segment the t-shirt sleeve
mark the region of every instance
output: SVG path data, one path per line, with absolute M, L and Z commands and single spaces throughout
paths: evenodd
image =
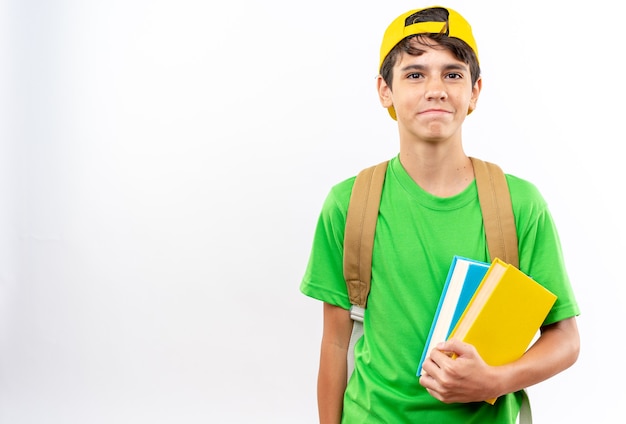
M 544 321 L 544 326 L 564 319 L 579 315 L 580 311 L 569 278 L 556 225 L 545 200 L 534 185 L 518 178 L 510 178 L 509 183 L 511 191 L 519 242 L 520 269 L 556 295 L 557 299 L 553 307 Z
M 333 187 L 325 199 L 314 233 L 312 248 L 306 270 L 300 285 L 300 291 L 307 296 L 338 306 L 349 309 L 351 305 L 348 297 L 346 285 L 343 275 L 343 242 L 347 208 L 354 179 L 352 178 Z

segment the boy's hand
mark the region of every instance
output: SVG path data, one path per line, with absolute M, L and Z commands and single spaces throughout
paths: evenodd
M 497 387 L 496 368 L 485 363 L 472 345 L 456 340 L 450 340 L 440 344 L 430 352 L 429 356 L 423 365 L 423 373 L 419 381 L 433 397 L 445 403 L 465 402 L 475 402 L 500 396 Z

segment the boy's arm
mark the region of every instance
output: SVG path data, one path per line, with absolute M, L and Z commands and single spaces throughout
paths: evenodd
M 525 388 L 541 382 L 567 369 L 577 360 L 580 347 L 579 336 L 575 316 L 541 328 L 541 335 L 529 350 L 518 360 L 506 365 L 494 367 L 487 365 L 480 357 L 473 346 L 456 340 L 446 341 L 432 351 L 429 360 L 423 365 L 427 373 L 420 378 L 420 383 L 436 398 L 446 403 L 478 401 L 493 398 Z M 446 352 L 454 352 L 459 356 L 455 359 L 451 359 Z
M 541 335 L 525 354 L 509 368 L 505 366 L 503 380 L 506 386 L 504 392 L 507 393 L 539 383 L 565 370 L 575 363 L 578 358 L 580 347 L 580 341 L 576 319 L 572 317 L 541 328 Z
M 341 422 L 343 406 L 343 398 L 347 381 L 347 355 L 353 323 L 349 311 L 340 307 L 324 303 L 324 318 L 317 392 L 320 424 L 337 424 Z

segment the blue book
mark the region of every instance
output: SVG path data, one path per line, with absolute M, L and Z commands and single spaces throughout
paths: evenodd
M 422 374 L 422 366 L 430 351 L 438 344 L 446 340 L 459 319 L 489 268 L 491 264 L 459 256 L 454 256 L 446 279 L 426 342 L 417 370 L 418 377 Z

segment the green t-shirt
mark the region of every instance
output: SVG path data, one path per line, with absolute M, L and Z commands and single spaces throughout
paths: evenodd
M 416 371 L 452 258 L 456 255 L 489 262 L 489 257 L 475 181 L 455 197 L 441 198 L 427 193 L 414 182 L 396 157 L 390 161 L 383 189 L 373 251 L 371 288 L 364 320 L 364 335 L 355 347 L 355 368 L 345 393 L 343 422 L 364 424 L 369 423 L 515 423 L 522 396 L 518 393 L 500 397 L 493 406 L 484 402 L 445 404 L 432 397 L 419 383 Z M 545 201 L 533 184 L 507 174 L 519 241 L 520 268 L 559 297 L 543 324 L 549 324 L 580 314 L 565 268 L 557 232 Z M 331 190 L 323 206 L 316 229 L 310 258 L 300 289 L 306 295 L 346 309 L 350 308 L 342 267 L 343 239 L 346 213 L 354 177 L 337 184 Z

